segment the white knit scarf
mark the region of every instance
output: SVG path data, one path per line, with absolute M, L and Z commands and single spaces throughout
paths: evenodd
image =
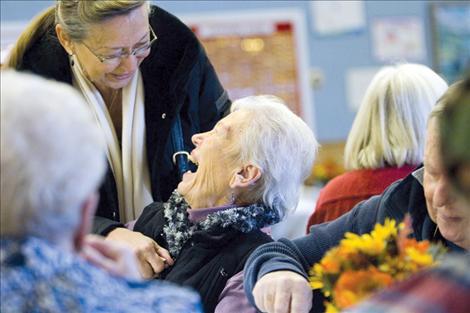
M 72 56 L 72 69 L 74 80 L 74 86 L 81 91 L 103 134 L 107 145 L 107 158 L 113 172 L 117 188 L 119 208 L 121 222 L 125 223 L 137 218 L 145 206 L 153 202 L 151 194 L 149 172 L 146 154 L 145 133 L 145 116 L 143 84 L 140 71 L 137 71 L 131 81 L 122 91 L 122 152 L 121 152 L 113 123 L 103 98 L 98 90 L 85 76 L 76 58 Z

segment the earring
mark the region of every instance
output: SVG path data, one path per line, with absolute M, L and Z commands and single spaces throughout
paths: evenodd
M 68 54 L 70 66 L 71 66 L 73 67 L 75 63 L 74 60 L 74 55 L 75 54 L 71 53 L 69 54 Z
M 231 205 L 235 204 L 236 198 L 235 193 L 232 192 L 230 198 L 230 205 Z

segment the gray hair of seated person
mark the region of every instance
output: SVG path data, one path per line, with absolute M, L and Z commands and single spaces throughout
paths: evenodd
M 31 236 L 43 238 L 53 242 L 58 242 L 71 235 L 80 222 L 81 206 L 90 195 L 97 190 L 106 169 L 104 141 L 82 97 L 70 86 L 28 74 L 11 71 L 1 71 L 1 124 L 0 209 L 1 213 L 0 232 L 2 236 L 14 236 L 18 237 Z
M 441 77 L 428 67 L 423 65 L 410 63 L 384 67 L 375 75 L 366 92 L 355 118 L 346 142 L 344 157 L 345 168 L 349 170 L 366 169 L 374 169 L 389 166 L 400 167 L 404 165 L 418 165 L 423 161 L 426 126 L 428 117 L 434 105 L 446 90 L 448 85 Z
M 259 167 L 262 172 L 261 180 L 257 182 L 250 199 L 244 199 L 248 202 L 263 201 L 266 205 L 276 208 L 282 217 L 297 206 L 300 195 L 300 189 L 303 182 L 310 173 L 318 148 L 318 144 L 312 131 L 306 123 L 289 109 L 279 97 L 262 95 L 243 98 L 234 102 L 231 108 L 232 112 L 240 110 L 248 111 L 249 118 L 244 124 L 244 128 L 239 141 L 240 147 L 239 162 L 243 164 L 250 162 Z

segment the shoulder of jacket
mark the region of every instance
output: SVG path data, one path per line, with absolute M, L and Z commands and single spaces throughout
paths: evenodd
M 186 43 L 197 42 L 197 38 L 191 29 L 177 17 L 170 13 L 158 7 L 159 6 L 151 5 L 151 11 L 149 17 L 149 21 L 153 28 L 158 38 L 157 40 L 163 41 L 162 40 L 166 41 L 167 38 L 172 40 L 174 45 L 181 45 L 182 43 Z

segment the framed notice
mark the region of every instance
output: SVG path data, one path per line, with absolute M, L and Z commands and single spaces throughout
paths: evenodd
M 227 13 L 191 16 L 183 16 L 182 20 L 194 31 L 204 46 L 211 61 L 215 68 L 222 83 L 227 90 L 232 100 L 252 95 L 271 94 L 282 98 L 293 111 L 300 116 L 312 127 L 313 116 L 311 90 L 308 83 L 308 77 L 309 69 L 307 57 L 305 18 L 302 12 L 297 10 L 269 11 L 262 10 L 233 13 Z
M 386 17 L 374 18 L 372 21 L 372 30 L 373 54 L 377 60 L 387 63 L 392 62 L 400 62 L 405 61 L 422 62 L 425 58 L 426 54 L 423 23 L 420 18 L 413 16 L 396 16 L 394 17 Z
M 433 3 L 431 7 L 431 17 L 433 33 L 433 48 L 434 56 L 433 60 L 436 71 L 446 78 L 448 83 L 454 83 L 464 71 L 470 67 L 470 2 L 463 1 L 459 2 L 447 2 Z

